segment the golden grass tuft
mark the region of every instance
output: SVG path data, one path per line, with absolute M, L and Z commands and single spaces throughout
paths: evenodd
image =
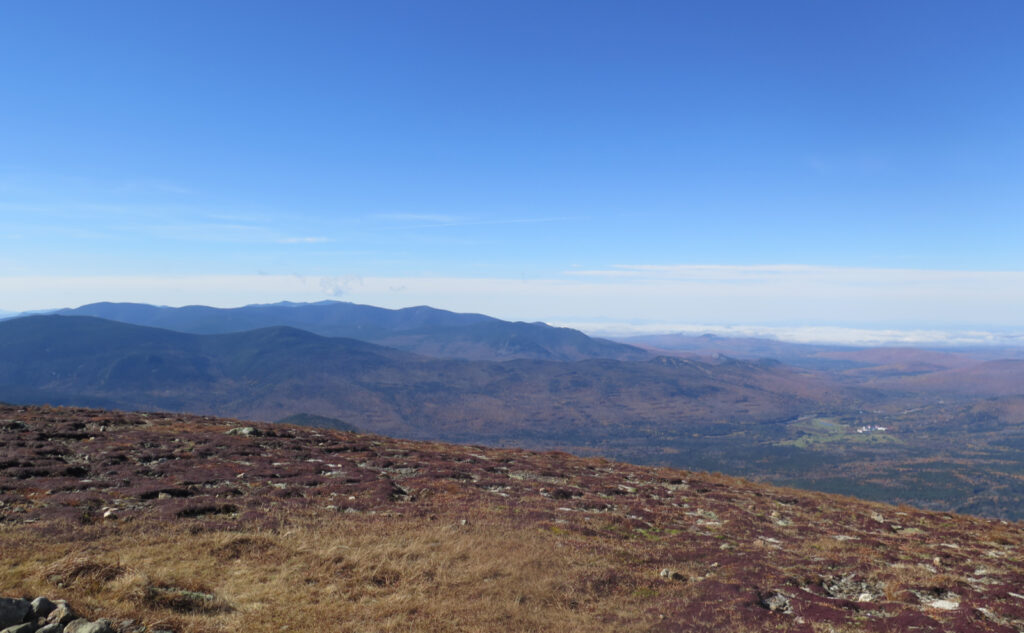
M 109 561 L 98 561 L 84 556 L 72 554 L 51 563 L 43 569 L 42 574 L 48 582 L 57 586 L 87 590 L 102 586 L 114 580 L 125 573 L 125 569 L 119 562 Z

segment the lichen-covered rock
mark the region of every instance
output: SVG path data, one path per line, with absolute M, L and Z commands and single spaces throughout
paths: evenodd
M 31 605 L 27 600 L 11 598 L 0 598 L 0 629 L 5 629 L 9 627 L 23 623 L 25 619 L 29 614 L 31 610 Z
M 64 626 L 77 619 L 77 615 L 70 607 L 66 601 L 58 600 L 55 607 L 46 618 L 46 624 L 51 624 L 55 623 L 59 625 Z
M 252 437 L 261 436 L 263 433 L 254 427 L 248 426 L 244 427 L 239 427 L 233 428 L 225 433 L 229 435 L 238 435 Z
M 147 629 L 146 626 L 136 623 L 136 621 L 129 619 L 119 621 L 113 628 L 119 633 L 147 633 Z
M 58 623 L 51 623 L 37 629 L 35 633 L 62 633 L 64 627 Z
M 762 606 L 770 611 L 788 614 L 793 613 L 789 598 L 783 594 L 777 591 L 772 591 L 761 598 L 760 602 Z
M 36 633 L 38 626 L 33 622 L 28 622 L 4 628 L 0 633 Z
M 56 604 L 44 596 L 39 596 L 30 603 L 32 616 L 33 619 L 44 618 L 48 616 L 57 606 Z
M 853 573 L 840 576 L 830 576 L 822 580 L 822 587 L 830 597 L 859 602 L 870 602 L 881 596 L 882 592 L 880 588 L 864 581 L 858 581 Z
M 109 621 L 105 619 L 101 619 L 93 622 L 85 619 L 77 619 L 67 625 L 64 630 L 64 633 L 115 633 Z

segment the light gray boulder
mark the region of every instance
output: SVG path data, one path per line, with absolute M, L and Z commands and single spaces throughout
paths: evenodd
M 8 627 L 2 630 L 0 633 L 36 633 L 38 627 L 35 622 L 28 622 Z
M 57 606 L 54 602 L 43 596 L 39 596 L 30 603 L 33 619 L 44 618 L 48 616 Z
M 64 629 L 64 633 L 115 633 L 108 619 L 102 619 L 92 622 L 83 618 L 70 622 Z
M 229 430 L 225 434 L 232 435 L 239 435 L 249 437 L 257 437 L 263 435 L 260 431 L 254 427 L 237 427 Z
M 773 591 L 760 599 L 761 606 L 770 611 L 788 614 L 793 613 L 789 598 L 780 592 Z
M 64 600 L 58 600 L 54 609 L 50 612 L 46 618 L 46 624 L 50 624 L 55 623 L 64 626 L 77 619 L 77 615 Z

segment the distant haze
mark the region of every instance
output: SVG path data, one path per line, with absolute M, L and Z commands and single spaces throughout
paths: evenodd
M 227 307 L 258 303 L 336 299 L 391 308 L 424 305 L 460 312 L 482 313 L 508 320 L 541 321 L 603 335 L 622 335 L 663 332 L 708 332 L 729 336 L 755 336 L 797 341 L 861 344 L 1007 344 L 1024 334 L 1024 273 L 788 266 L 619 266 L 600 270 L 569 270 L 535 278 L 441 277 L 419 276 L 393 277 L 269 275 L 108 276 L 59 277 L 55 276 L 0 277 L 2 309 L 20 311 L 72 307 L 98 301 L 127 301 L 166 305 L 196 304 Z

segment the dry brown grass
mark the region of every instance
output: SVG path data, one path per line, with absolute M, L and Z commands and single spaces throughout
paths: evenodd
M 2 595 L 46 595 L 65 598 L 90 616 L 128 618 L 168 626 L 179 632 L 313 630 L 351 632 L 374 631 L 626 631 L 647 629 L 650 622 L 630 582 L 612 581 L 593 592 L 585 580 L 609 564 L 598 555 L 576 547 L 546 531 L 495 521 L 468 525 L 427 519 L 344 517 L 293 519 L 285 529 L 262 532 L 199 532 L 156 524 L 86 528 L 107 533 L 101 539 L 57 540 L 37 530 L 7 529 L 0 533 L 4 561 L 18 561 L 0 570 Z

